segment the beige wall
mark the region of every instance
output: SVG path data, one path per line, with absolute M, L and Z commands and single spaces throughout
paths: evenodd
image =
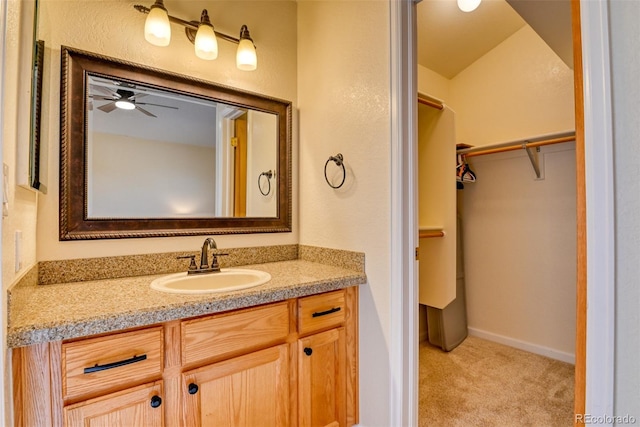
M 427 95 L 442 101 L 451 99 L 450 91 L 451 81 L 437 73 L 423 66 L 419 65 L 418 66 L 417 82 L 419 94 Z
M 277 136 L 277 130 L 278 126 L 275 115 L 252 111 L 248 111 L 247 179 L 246 214 L 251 217 L 272 217 L 277 215 L 277 200 L 275 196 L 277 183 L 277 173 L 278 157 L 277 148 L 273 142 Z M 270 179 L 266 176 L 261 176 L 262 172 L 272 171 L 274 175 Z
M 640 348 L 640 289 L 637 282 L 640 275 L 640 182 L 638 178 L 638 167 L 640 160 L 640 87 L 638 83 L 640 75 L 640 52 L 637 42 L 640 38 L 640 28 L 637 21 L 640 16 L 640 2 L 609 1 L 611 42 L 612 94 L 614 116 L 613 125 L 614 144 L 616 224 L 616 254 L 615 271 L 616 275 L 615 398 L 614 415 L 629 414 L 640 420 L 640 360 L 637 355 Z
M 474 158 L 472 166 L 478 178 L 476 183 L 464 185 L 463 231 L 468 322 L 472 332 L 488 335 L 490 339 L 518 341 L 536 347 L 529 349 L 567 361 L 573 359 L 575 334 L 576 224 L 575 151 L 572 143 L 543 148 L 545 180 L 536 181 L 528 157 L 523 151 L 491 155 Z
M 575 330 L 575 152 L 573 143 L 542 149 L 544 180 L 537 181 L 525 152 L 521 151 L 470 158 L 470 163 L 478 178 L 476 183 L 465 185 L 462 202 L 468 321 L 471 332 L 489 338 L 569 361 L 573 359 Z M 442 99 L 455 110 L 456 141 L 479 146 L 574 129 L 573 104 L 573 73 L 529 27 L 527 25 L 448 82 L 449 98 Z M 420 91 L 446 93 L 447 85 L 431 74 L 419 71 Z
M 117 134 L 93 132 L 88 156 L 89 160 L 88 187 L 89 194 L 94 196 L 89 198 L 87 205 L 87 213 L 90 218 L 144 218 L 179 214 L 185 217 L 211 217 L 215 211 L 214 196 L 216 190 L 214 169 L 210 166 L 215 163 L 215 147 L 137 138 Z
M 389 4 L 385 1 L 345 1 L 302 1 L 298 3 L 298 57 L 300 136 L 300 216 L 301 226 L 300 243 L 365 252 L 368 284 L 360 288 L 360 423 L 367 426 L 389 426 L 390 376 L 389 356 L 390 318 L 390 188 L 390 172 L 389 165 L 390 145 Z M 344 186 L 336 191 L 325 183 L 323 168 L 328 158 L 341 152 L 344 156 L 348 176 Z
M 536 181 L 526 153 L 522 151 L 472 158 L 470 162 L 478 178 L 477 183 L 467 185 L 464 191 L 463 226 L 469 327 L 475 332 L 571 362 L 574 353 L 575 327 L 576 240 L 575 231 L 575 151 L 571 143 L 558 146 L 543 148 L 544 180 Z M 573 73 L 529 27 L 525 26 L 454 78 L 451 83 L 452 104 L 457 113 L 456 118 L 457 141 L 476 145 L 491 144 L 574 129 Z
M 451 80 L 449 105 L 457 112 L 456 129 L 457 142 L 479 146 L 503 142 L 574 129 L 573 102 L 573 73 L 529 26 L 526 26 L 475 62 Z
M 206 8 L 217 30 L 236 36 L 242 24 L 247 24 L 258 49 L 258 69 L 253 72 L 239 71 L 235 66 L 235 53 L 236 45 L 219 40 L 219 58 L 212 62 L 200 60 L 193 54 L 193 47 L 178 26 L 172 25 L 172 43 L 166 48 L 155 47 L 145 41 L 143 35 L 144 15 L 132 9 L 136 1 L 41 0 L 40 37 L 46 41 L 43 117 L 43 136 L 47 145 L 48 173 L 45 179 L 50 192 L 41 198 L 38 208 L 38 223 L 37 260 L 45 260 L 189 250 L 194 250 L 201 245 L 202 237 L 155 238 L 94 241 L 58 242 L 58 184 L 60 46 L 65 45 L 199 78 L 218 83 L 293 101 L 297 99 L 296 38 L 296 3 L 287 1 L 251 1 L 181 2 L 168 0 L 165 4 L 171 14 L 188 20 L 199 19 L 201 8 Z M 297 198 L 294 190 L 293 217 L 293 232 L 256 235 L 215 236 L 220 248 L 298 243 Z M 297 170 L 297 121 L 294 114 L 293 155 L 294 171 Z M 295 188 L 297 176 L 294 172 L 293 179 Z

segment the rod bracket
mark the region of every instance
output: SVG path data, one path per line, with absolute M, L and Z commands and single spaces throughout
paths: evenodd
M 529 159 L 531 163 L 533 169 L 536 176 L 535 180 L 543 180 L 544 178 L 542 171 L 539 153 L 540 151 L 540 147 L 535 147 L 535 150 L 527 145 L 529 141 L 524 141 L 522 147 L 527 153 Z

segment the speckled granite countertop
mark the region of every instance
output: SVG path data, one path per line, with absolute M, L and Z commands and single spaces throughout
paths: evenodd
M 199 295 L 183 295 L 160 292 L 150 288 L 151 281 L 164 275 L 157 275 L 67 283 L 54 285 L 17 287 L 11 290 L 9 298 L 9 325 L 7 333 L 7 344 L 9 348 L 80 337 L 235 309 L 242 308 L 364 284 L 367 280 L 364 272 L 297 259 L 286 261 L 242 266 L 271 273 L 272 279 L 264 285 L 240 291 Z

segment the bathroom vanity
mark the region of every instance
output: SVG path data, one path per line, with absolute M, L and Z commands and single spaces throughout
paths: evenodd
M 11 310 L 20 310 L 9 328 L 9 345 L 13 347 L 15 425 L 91 425 L 190 426 L 205 425 L 316 426 L 320 425 L 349 426 L 358 423 L 358 285 L 367 282 L 363 272 L 298 259 L 251 266 L 271 273 L 272 280 L 259 287 L 230 293 L 189 296 L 162 293 L 149 288 L 149 283 L 158 275 L 31 287 L 28 291 L 17 289 L 12 295 Z M 26 315 L 55 293 L 59 308 L 50 306 Z

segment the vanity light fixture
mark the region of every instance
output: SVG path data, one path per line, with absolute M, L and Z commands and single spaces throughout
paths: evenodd
M 217 58 L 218 54 L 218 47 L 217 40 L 214 29 L 211 23 L 206 9 L 202 11 L 200 23 L 194 41 L 196 57 L 197 56 L 202 59 L 209 60 L 213 60 Z
M 474 10 L 480 5 L 481 1 L 482 0 L 457 0 L 457 4 L 460 10 L 464 12 L 470 12 Z
M 171 34 L 170 23 L 175 23 L 184 26 L 187 38 L 195 45 L 195 53 L 200 59 L 213 60 L 218 57 L 218 38 L 237 44 L 236 64 L 238 69 L 248 71 L 257 69 L 257 57 L 255 47 L 247 26 L 243 25 L 240 31 L 240 37 L 236 38 L 214 30 L 206 9 L 202 11 L 200 21 L 188 21 L 169 15 L 165 6 L 163 0 L 157 0 L 150 8 L 140 5 L 133 6 L 138 12 L 148 14 L 145 24 L 145 39 L 151 44 L 163 47 L 169 44 Z
M 145 39 L 150 43 L 154 45 L 163 47 L 169 45 L 171 34 L 170 24 L 167 9 L 164 7 L 163 0 L 157 0 L 151 7 L 148 12 L 149 15 L 146 20 L 144 29 Z
M 254 43 L 250 36 L 250 34 L 247 26 L 244 24 L 241 28 L 239 45 L 237 50 L 236 59 L 236 64 L 238 69 L 248 71 L 254 71 L 257 67 L 257 60 Z

